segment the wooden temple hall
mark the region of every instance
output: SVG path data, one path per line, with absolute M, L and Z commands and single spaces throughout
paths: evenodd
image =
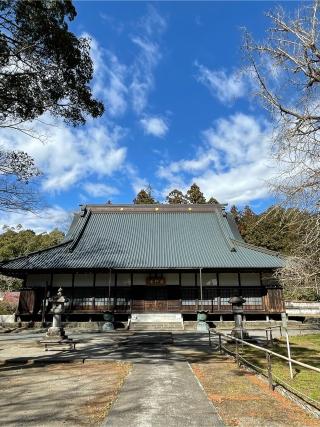
M 2 274 L 23 278 L 24 286 L 20 294 L 19 315 L 25 319 L 40 319 L 48 298 L 56 293 L 60 286 L 68 300 L 65 314 L 69 320 L 89 319 L 102 320 L 102 313 L 110 309 L 121 318 L 137 313 L 181 313 L 185 317 L 192 318 L 200 308 L 208 311 L 211 318 L 228 317 L 232 312 L 229 300 L 231 296 L 240 295 L 247 299 L 244 308 L 247 317 L 265 318 L 269 314 L 277 315 L 284 311 L 281 289 L 272 277 L 273 271 L 283 265 L 283 261 L 277 253 L 245 243 L 242 239 L 232 216 L 220 205 L 85 205 L 75 215 L 64 241 L 59 245 L 2 263 L 0 269 Z

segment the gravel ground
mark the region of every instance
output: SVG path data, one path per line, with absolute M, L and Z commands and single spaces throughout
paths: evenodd
M 71 337 L 82 340 L 76 352 L 58 349 L 46 352 L 37 342 L 44 335 L 39 333 L 11 334 L 0 334 L 0 379 L 1 384 L 0 411 L 0 425 L 33 427 L 42 426 L 62 426 L 101 425 L 131 366 L 129 362 L 146 365 L 135 371 L 141 376 L 142 383 L 148 380 L 150 371 L 150 390 L 161 379 L 166 392 L 158 394 L 171 400 L 171 392 L 180 394 L 184 376 L 181 374 L 181 383 L 167 383 L 165 378 L 155 378 L 156 374 L 173 367 L 177 364 L 192 363 L 193 370 L 220 415 L 228 426 L 253 427 L 295 427 L 320 426 L 320 421 L 310 417 L 299 407 L 278 393 L 269 391 L 265 383 L 254 375 L 237 368 L 233 361 L 225 357 L 219 356 L 208 344 L 208 335 L 188 332 L 141 332 L 135 333 L 128 332 L 104 334 L 81 334 L 70 333 Z M 143 402 L 145 394 L 150 396 L 150 392 L 140 387 L 135 389 L 135 393 L 144 393 L 135 400 L 128 399 L 134 405 Z M 17 359 L 22 358 L 31 363 L 25 363 L 20 366 L 1 363 L 12 358 Z M 150 408 L 158 404 L 159 396 L 150 401 Z M 174 426 L 166 419 L 158 418 L 167 427 Z M 73 362 L 49 364 L 54 358 L 60 361 Z M 177 365 L 177 369 L 168 375 L 172 377 L 182 367 Z M 121 402 L 122 392 L 119 397 L 119 406 Z M 87 360 L 82 365 L 82 358 Z M 122 399 L 122 406 L 127 402 Z M 134 427 L 127 419 L 128 425 Z M 167 402 L 162 402 L 164 408 Z
M 0 425 L 7 427 L 32 427 L 85 426 L 96 426 L 101 425 L 131 368 L 130 364 L 122 362 L 98 362 L 90 361 L 85 363 L 66 363 L 42 364 L 6 365 L 0 366 L 1 397 L 0 402 Z

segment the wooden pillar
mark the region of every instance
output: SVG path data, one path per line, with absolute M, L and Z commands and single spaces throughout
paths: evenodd
M 46 281 L 44 292 L 42 304 L 42 326 L 45 326 L 45 312 L 46 308 L 47 294 L 48 285 L 48 281 Z
M 128 297 L 130 300 L 130 314 L 132 313 L 133 297 L 133 274 L 131 271 L 131 277 L 130 275 L 131 281 L 130 291 Z
M 93 275 L 93 286 L 92 303 L 92 308 L 93 310 L 95 309 L 95 305 L 96 289 L 96 272 L 94 272 Z
M 196 295 L 197 299 L 196 297 L 196 311 L 198 311 L 199 307 L 199 297 L 198 295 L 199 291 L 197 285 L 197 271 L 195 274 L 195 281 Z
M 179 290 L 178 292 L 180 304 L 180 313 L 182 310 L 182 283 L 181 274 L 180 270 L 178 274 L 179 280 L 178 278 L 179 282 Z
M 268 295 L 268 290 L 266 290 L 266 294 L 264 294 L 263 290 L 265 291 L 263 283 L 262 271 L 259 272 L 260 280 L 260 285 L 262 301 L 262 306 L 264 311 L 268 311 L 269 304 L 268 303 L 269 296 Z
M 50 276 L 50 282 L 49 286 L 50 290 L 50 296 L 52 294 L 53 282 L 53 273 L 51 273 Z
M 73 308 L 74 294 L 75 287 L 74 286 L 75 278 L 75 274 L 73 271 L 72 276 L 72 283 L 71 298 L 71 309 Z
M 240 295 L 242 291 L 241 286 L 242 288 L 241 283 L 241 276 L 239 270 L 238 272 L 238 285 L 240 293 Z
M 115 274 L 114 287 L 114 297 L 113 295 L 114 308 L 116 311 L 117 301 L 117 274 L 115 271 L 114 276 Z
M 261 270 L 259 273 L 260 282 L 260 286 L 263 287 L 262 274 Z
M 221 294 L 220 285 L 219 276 L 219 272 L 216 272 L 217 282 L 217 299 L 218 299 L 217 303 L 218 307 L 218 311 L 222 310 L 221 309 Z

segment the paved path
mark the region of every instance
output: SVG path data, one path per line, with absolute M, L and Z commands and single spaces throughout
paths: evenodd
M 188 362 L 162 362 L 151 364 L 135 364 L 132 372 L 126 381 L 104 425 L 106 427 L 119 427 L 125 425 L 137 427 L 187 427 L 191 426 L 204 427 L 224 426 L 213 405 L 208 399 L 205 393 L 192 372 Z

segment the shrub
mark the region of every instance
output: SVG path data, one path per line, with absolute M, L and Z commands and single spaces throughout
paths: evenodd
M 0 301 L 0 315 L 7 315 L 14 314 L 16 310 L 16 305 L 11 304 L 6 301 Z

